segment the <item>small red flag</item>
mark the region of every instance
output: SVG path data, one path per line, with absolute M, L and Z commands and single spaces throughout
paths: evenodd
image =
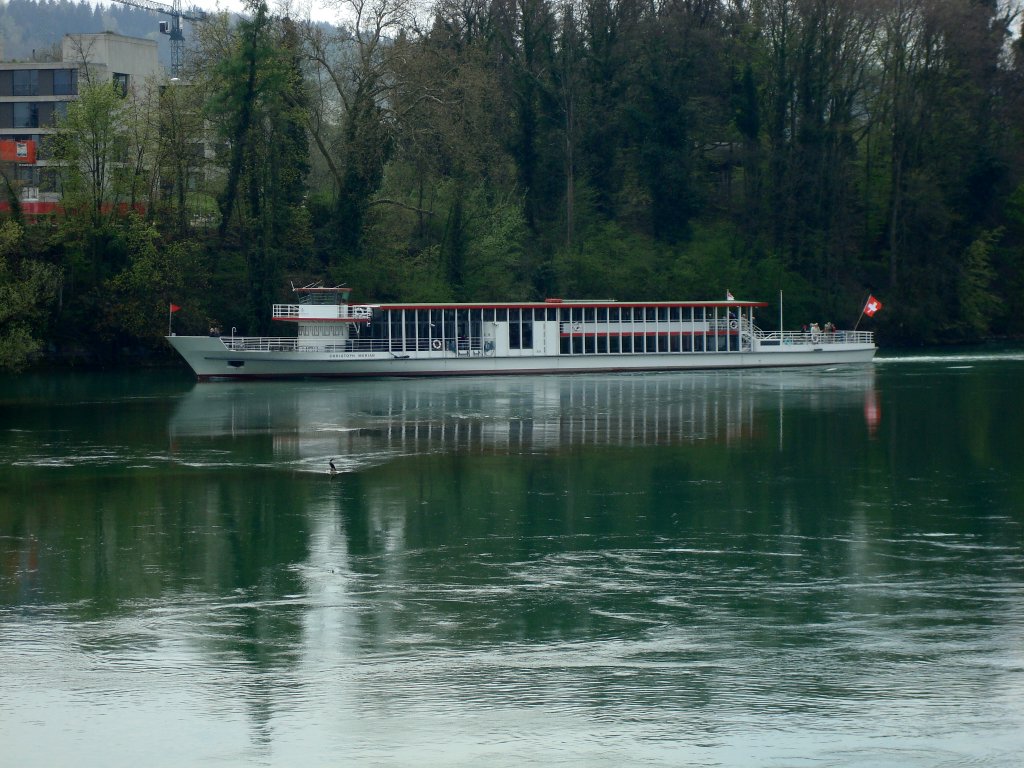
M 883 308 L 883 304 L 872 295 L 870 295 L 864 308 L 863 313 L 870 317 Z
M 170 312 L 173 313 L 178 311 L 182 308 L 174 303 L 170 303 L 169 308 L 170 308 Z

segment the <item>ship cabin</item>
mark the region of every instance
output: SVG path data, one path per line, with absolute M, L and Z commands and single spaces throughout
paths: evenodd
M 439 304 L 420 303 L 349 305 L 350 288 L 309 286 L 294 290 L 301 295 L 299 304 L 273 306 L 274 319 L 298 323 L 297 347 L 311 351 L 378 353 L 414 357 L 444 355 L 513 357 L 555 355 L 563 356 L 705 352 L 737 352 L 752 349 L 755 308 L 767 306 L 764 302 L 724 301 L 688 302 L 620 302 L 613 300 L 575 300 L 549 299 L 543 302 Z

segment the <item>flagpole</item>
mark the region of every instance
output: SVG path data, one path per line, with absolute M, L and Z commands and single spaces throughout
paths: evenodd
M 784 327 L 783 322 L 783 292 L 781 288 L 779 291 L 780 304 L 779 305 L 779 343 L 782 344 L 783 340 L 783 331 Z
M 173 313 L 171 308 L 171 304 L 169 302 L 168 309 L 168 336 L 172 336 L 172 317 Z
M 864 315 L 864 311 L 866 308 L 867 302 L 870 298 L 871 294 L 869 292 L 869 297 L 862 301 L 862 310 L 859 317 L 855 324 L 854 331 L 857 331 L 860 322 Z

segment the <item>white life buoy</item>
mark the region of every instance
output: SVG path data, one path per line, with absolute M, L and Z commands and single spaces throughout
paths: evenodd
M 581 331 L 582 327 L 580 323 L 573 323 L 572 326 L 572 331 L 577 332 Z
M 734 330 L 739 328 L 738 321 L 735 319 L 733 319 L 729 321 L 729 328 Z
M 442 349 L 442 341 L 439 339 L 433 339 L 431 342 L 431 346 L 433 350 L 437 351 Z
M 820 334 L 815 332 L 811 334 L 811 340 L 814 344 L 818 342 L 820 338 Z

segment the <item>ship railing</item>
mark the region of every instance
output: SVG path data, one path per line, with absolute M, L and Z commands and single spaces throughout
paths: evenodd
M 221 340 L 227 349 L 234 351 L 296 351 L 299 345 L 297 337 L 256 337 L 234 336 L 222 336 Z
M 709 332 L 722 332 L 735 331 L 740 329 L 747 330 L 749 325 L 748 321 L 735 318 L 719 318 L 717 319 L 707 319 L 707 327 Z
M 853 331 L 839 330 L 827 332 L 823 331 L 800 331 L 766 332 L 755 326 L 750 326 L 754 337 L 764 346 L 807 344 L 872 344 L 874 334 L 870 331 Z M 750 325 L 744 321 L 744 328 Z
M 364 305 L 344 305 L 314 304 L 273 304 L 272 309 L 272 316 L 276 318 L 314 319 L 334 319 L 367 320 L 372 319 L 372 308 Z
M 294 337 L 260 337 L 222 336 L 220 340 L 228 350 L 236 351 L 271 352 L 385 352 L 400 354 L 414 351 L 429 352 L 445 351 L 450 354 L 463 355 L 478 355 L 493 350 L 493 343 L 484 342 L 481 338 L 439 339 L 420 338 L 416 339 L 336 339 L 324 338 L 320 340 Z
M 389 339 L 351 339 L 346 342 L 346 351 L 383 351 L 398 354 L 412 352 L 445 352 L 449 354 L 464 355 L 478 355 L 486 348 L 483 340 L 477 337 L 471 338 L 397 338 Z

